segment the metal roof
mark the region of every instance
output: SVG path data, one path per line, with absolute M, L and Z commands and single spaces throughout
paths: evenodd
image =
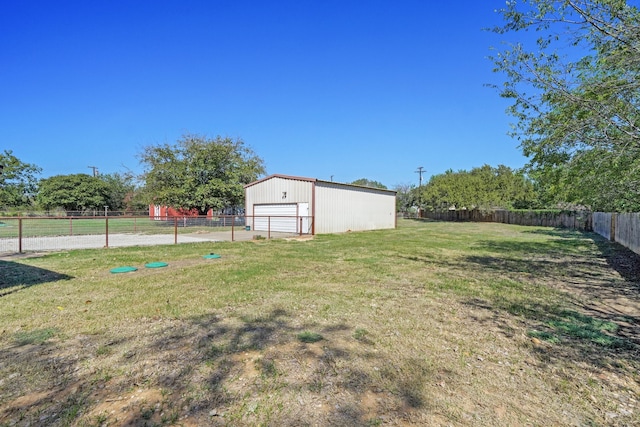
M 279 178 L 283 179 L 303 181 L 312 182 L 319 182 L 337 185 L 356 188 L 370 189 L 393 193 L 397 193 L 397 191 L 373 187 L 362 186 L 358 185 L 322 180 L 314 178 L 303 177 L 286 175 L 280 174 L 272 174 L 248 184 L 244 186 L 245 189 L 252 186 L 263 182 L 273 178 Z

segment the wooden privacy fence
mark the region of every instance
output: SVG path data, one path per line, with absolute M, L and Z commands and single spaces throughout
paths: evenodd
M 592 231 L 610 240 L 618 243 L 640 254 L 640 213 L 570 212 L 526 211 L 513 211 L 501 210 L 491 211 L 469 210 L 449 210 L 447 211 L 423 212 L 421 217 L 437 220 L 452 221 L 492 222 L 531 226 L 538 226 L 559 227 L 587 231 Z
M 537 226 L 560 227 L 586 231 L 592 231 L 592 220 L 591 213 L 587 212 L 574 212 L 518 211 L 498 210 L 492 211 L 470 210 L 449 210 L 445 211 L 422 212 L 422 217 L 436 220 L 449 221 L 495 222 L 500 223 L 530 226 Z
M 613 213 L 595 212 L 593 215 L 593 230 L 597 233 L 608 239 L 619 243 L 637 253 L 640 254 L 640 213 Z

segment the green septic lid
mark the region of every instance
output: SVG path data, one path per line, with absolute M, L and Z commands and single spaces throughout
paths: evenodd
M 168 263 L 164 262 L 152 262 L 145 264 L 146 269 L 147 268 L 160 268 L 168 266 Z
M 125 273 L 130 272 L 137 271 L 137 268 L 129 266 L 122 266 L 124 267 L 119 267 L 111 269 L 110 272 L 114 274 L 121 273 Z
M 209 259 L 214 259 L 221 258 L 221 255 L 213 253 L 210 254 L 202 256 L 204 257 L 202 258 Z

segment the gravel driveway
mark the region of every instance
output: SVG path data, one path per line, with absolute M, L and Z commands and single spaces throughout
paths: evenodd
M 80 235 L 74 236 L 31 237 L 22 239 L 22 251 L 25 252 L 99 248 L 103 248 L 107 246 L 107 240 L 105 235 Z M 108 247 L 147 246 L 170 244 L 175 244 L 175 236 L 171 234 L 109 234 L 108 241 Z M 267 232 L 244 231 L 236 230 L 232 237 L 231 231 L 206 233 L 178 234 L 177 243 L 236 241 L 252 240 L 257 235 L 267 238 Z M 19 251 L 18 238 L 5 238 L 0 240 L 0 254 L 15 253 Z M 292 233 L 281 233 L 271 232 L 270 238 L 292 237 Z

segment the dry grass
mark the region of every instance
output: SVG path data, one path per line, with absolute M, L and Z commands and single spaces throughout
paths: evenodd
M 640 351 L 638 257 L 595 236 L 546 228 L 531 228 L 494 224 L 463 224 L 405 221 L 395 230 L 320 236 L 306 241 L 284 240 L 77 251 L 0 261 L 0 425 L 145 426 L 259 425 L 360 426 L 393 425 L 640 425 Z M 140 267 L 136 273 L 110 274 L 108 269 L 126 264 Z M 167 268 L 146 269 L 142 266 L 149 261 L 168 261 Z M 201 256 L 214 251 L 223 257 L 208 261 Z

